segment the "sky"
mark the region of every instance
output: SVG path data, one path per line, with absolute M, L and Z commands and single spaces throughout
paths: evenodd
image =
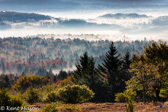
M 0 0 L 0 10 L 22 10 L 20 9 L 27 11 L 63 11 L 82 10 L 98 10 L 96 9 L 105 10 L 116 9 L 135 8 L 160 8 L 167 7 L 168 5 L 168 1 L 166 0 Z

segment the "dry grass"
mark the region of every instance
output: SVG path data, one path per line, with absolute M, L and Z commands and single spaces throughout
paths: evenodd
M 126 112 L 126 103 L 84 103 L 80 104 L 74 104 L 74 106 L 77 106 L 82 108 L 82 111 L 78 111 L 81 112 Z M 159 108 L 159 106 L 155 106 L 152 102 L 150 103 L 145 103 L 145 104 L 141 102 L 137 103 L 134 103 L 135 111 L 136 112 L 168 112 L 168 105 L 166 108 L 166 106 L 162 108 Z M 33 105 L 34 107 L 39 106 L 37 107 L 42 107 L 46 105 Z M 62 110 L 61 108 L 64 106 L 60 105 L 59 108 Z M 41 110 L 39 111 L 30 111 L 33 112 L 41 112 Z M 161 103 L 156 104 L 159 105 L 161 105 Z M 67 111 L 61 111 L 64 112 L 69 112 Z M 68 104 L 63 104 L 66 105 L 70 105 Z

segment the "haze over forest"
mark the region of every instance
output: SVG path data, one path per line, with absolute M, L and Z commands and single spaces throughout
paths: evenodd
M 84 0 L 86 1 L 78 0 L 28 0 L 30 1 L 22 0 L 0 0 L 0 37 L 18 36 L 22 36 L 42 34 L 85 34 L 89 34 L 110 35 L 108 39 L 111 40 L 117 38 L 121 39 L 125 36 L 131 39 L 144 39 L 145 36 L 148 39 L 166 39 L 168 35 L 167 31 L 168 27 L 168 14 L 167 10 L 168 6 L 168 1 L 164 0 Z
M 33 64 L 27 63 L 35 61 L 31 58 L 35 56 L 39 58 L 38 62 L 36 62 L 38 65 L 36 69 L 33 72 L 35 75 L 40 67 L 41 61 L 44 61 L 44 65 L 48 63 L 47 60 L 60 60 L 61 64 L 59 63 L 57 67 L 47 66 L 46 70 L 53 69 L 72 69 L 79 58 L 84 52 L 89 52 L 89 55 L 94 57 L 97 61 L 96 64 L 100 64 L 103 60 L 103 56 L 107 50 L 110 44 L 110 41 L 116 41 L 115 45 L 124 46 L 126 48 L 121 48 L 117 46 L 120 54 L 126 53 L 127 48 L 131 54 L 136 53 L 136 50 L 142 51 L 144 43 L 150 43 L 150 40 L 162 40 L 167 41 L 168 31 L 167 33 L 168 25 L 168 1 L 164 0 L 84 0 L 86 1 L 78 0 L 32 0 L 27 1 L 25 0 L 0 0 L 0 37 L 5 39 L 0 39 L 2 49 L 0 50 L 1 54 L 1 65 L 3 65 L 7 68 L 4 73 L 22 73 L 27 66 L 31 68 Z M 25 66 L 18 70 L 15 66 L 12 71 L 6 67 L 5 63 L 13 64 L 12 60 L 14 57 L 19 63 L 16 62 L 19 68 L 20 65 Z M 27 47 L 22 43 L 26 43 L 30 41 L 35 44 L 28 45 L 30 48 L 25 52 L 23 49 Z M 61 39 L 61 45 L 53 46 L 58 40 L 56 39 Z M 42 42 L 38 45 L 33 38 L 37 38 Z M 17 52 L 21 53 L 29 53 L 27 56 L 21 55 L 18 56 Z M 102 47 L 103 51 L 97 51 L 100 46 L 106 46 Z M 64 48 L 65 44 L 66 45 L 73 48 L 71 49 Z M 39 56 L 37 55 L 44 54 L 46 58 Z M 23 47 L 22 51 L 16 47 Z M 77 38 L 82 41 L 73 41 Z M 59 49 L 60 54 L 54 51 Z M 14 48 L 14 51 L 12 51 L 8 48 Z M 15 39 L 20 37 L 26 39 Z M 140 44 L 136 45 L 138 39 Z M 34 49 L 34 45 L 39 48 Z M 41 47 L 46 50 L 41 51 Z M 106 47 L 107 39 L 109 41 Z M 51 48 L 54 52 L 50 52 Z M 59 46 L 61 48 L 54 48 Z M 10 38 L 15 36 L 16 38 Z M 81 48 L 84 51 L 80 51 Z M 72 56 L 75 59 L 71 59 Z M 65 56 L 66 53 L 70 53 L 68 54 Z M 3 73 L 3 70 L 0 71 Z M 28 39 L 32 38 L 32 40 Z M 85 44 L 82 46 L 80 45 Z

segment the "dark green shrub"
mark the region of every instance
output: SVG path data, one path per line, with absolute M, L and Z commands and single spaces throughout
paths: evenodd
M 19 78 L 16 82 L 14 86 L 13 87 L 13 88 L 22 92 L 25 92 L 25 90 L 31 87 L 36 88 L 41 87 L 43 85 L 47 85 L 49 82 L 47 78 L 45 77 L 41 77 L 37 75 L 32 75 L 28 76 L 24 75 L 25 76 L 19 77 Z
M 72 104 L 77 103 L 84 102 L 90 100 L 92 97 L 93 99 L 94 94 L 87 86 L 83 85 L 82 86 L 78 85 L 68 85 L 64 87 L 59 89 L 58 91 L 58 95 L 60 100 L 66 103 L 74 103 Z
M 36 103 L 41 101 L 41 97 L 40 99 L 41 94 L 40 94 L 38 89 L 35 89 L 31 87 L 29 88 L 28 88 L 24 94 L 25 98 L 26 96 L 26 101 L 31 104 Z
M 60 112 L 58 108 L 58 107 L 57 103 L 53 103 L 55 104 L 49 104 L 45 106 L 42 110 L 42 112 Z
M 1 108 L 3 105 L 5 107 L 4 110 L 0 110 L 0 112 L 3 112 L 8 111 L 6 110 L 7 106 L 10 107 L 21 107 L 23 105 L 23 101 L 22 100 L 17 98 L 10 95 L 9 94 L 7 90 L 6 89 L 2 89 L 1 91 L 0 89 L 0 104 Z M 12 112 L 19 112 L 17 111 L 19 110 L 16 109 L 12 110 Z
M 45 98 L 45 102 L 51 103 L 49 102 L 54 102 L 58 101 L 58 95 L 54 92 L 48 94 L 46 100 Z

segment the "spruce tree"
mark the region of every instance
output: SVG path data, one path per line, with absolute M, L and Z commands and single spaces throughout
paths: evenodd
M 123 79 L 124 79 L 124 81 L 126 81 L 129 80 L 132 77 L 132 74 L 129 72 L 129 69 L 130 69 L 130 65 L 132 61 L 132 59 L 130 58 L 130 53 L 128 52 L 128 49 L 123 58 L 123 60 L 122 60 L 122 70 L 121 71 L 123 72 L 122 74 L 123 74 Z M 125 86 L 127 86 L 125 85 Z M 124 83 L 125 84 L 125 83 Z
M 107 53 L 104 60 L 104 61 L 105 62 L 100 65 L 98 65 L 98 72 L 106 77 L 108 81 L 109 87 L 109 92 L 107 92 L 108 98 L 109 96 L 109 101 L 114 101 L 115 97 L 115 93 L 120 92 L 121 92 L 120 89 L 120 83 L 122 80 L 121 81 L 122 77 L 120 75 L 122 74 L 120 73 L 121 67 L 121 62 L 119 58 L 120 56 L 117 51 L 115 47 L 113 42 L 112 42 L 108 52 Z
M 80 60 L 78 64 L 76 64 L 76 66 L 77 70 L 73 73 L 75 73 L 75 80 L 74 80 L 76 84 L 83 85 L 83 84 L 87 86 L 95 93 L 94 98 L 90 101 L 98 102 L 96 101 L 100 102 L 107 101 L 105 100 L 106 95 L 101 91 L 105 90 L 104 87 L 104 82 L 102 81 L 102 77 L 98 74 L 95 67 L 95 63 L 93 58 L 88 56 L 86 52 L 80 57 Z
M 6 75 L 4 75 L 2 79 L 1 86 L 1 88 L 10 88 L 11 84 L 9 77 Z
M 49 74 L 52 76 L 54 76 L 54 73 L 52 72 L 52 68 L 49 69 Z
M 59 76 L 57 76 L 59 80 L 63 80 L 68 77 L 68 75 L 66 71 L 63 71 L 61 68 L 61 70 L 58 75 Z
M 124 69 L 129 69 L 131 67 L 129 67 L 131 63 L 130 54 L 128 50 L 127 50 L 123 58 L 123 65 Z
M 78 79 L 83 77 L 87 75 L 88 73 L 88 71 L 90 63 L 90 58 L 87 53 L 86 51 L 83 55 L 84 56 L 80 56 L 79 62 L 80 63 L 76 64 L 76 68 L 77 68 L 75 72 L 75 78 Z

